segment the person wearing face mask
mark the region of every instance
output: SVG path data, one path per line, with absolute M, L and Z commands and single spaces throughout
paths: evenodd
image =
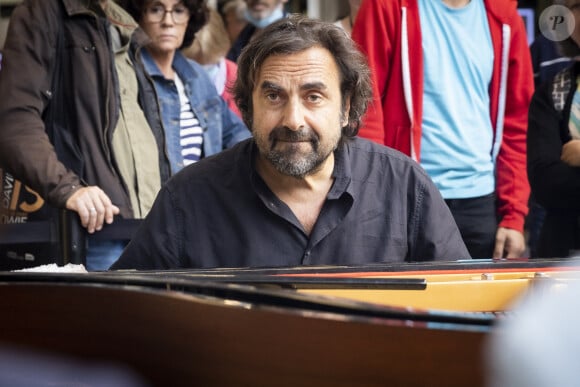
M 145 46 L 133 45 L 132 50 L 134 63 L 139 68 L 143 67 L 147 80 L 143 80 L 143 92 L 147 109 L 150 113 L 148 118 L 152 127 L 161 127 L 165 156 L 169 159 L 170 171 L 162 170 L 161 175 L 163 182 L 186 166 L 194 163 L 205 157 L 219 152 L 250 136 L 250 133 L 240 118 L 233 113 L 219 94 L 203 68 L 197 63 L 186 58 L 180 49 L 191 44 L 197 31 L 205 24 L 208 18 L 208 11 L 205 0 L 124 0 L 121 4 L 138 22 L 143 31 L 149 36 L 150 40 Z
M 245 16 L 248 22 L 245 28 L 241 31 L 236 40 L 233 44 L 226 57 L 233 62 L 237 62 L 239 56 L 244 47 L 249 43 L 256 33 L 274 22 L 287 16 L 287 14 L 284 9 L 284 5 L 289 0 L 245 0 L 247 5 Z

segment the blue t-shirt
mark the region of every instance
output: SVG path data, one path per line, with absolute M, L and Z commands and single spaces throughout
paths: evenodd
M 420 158 L 421 164 L 434 181 L 445 199 L 485 196 L 495 190 L 494 162 L 491 152 L 493 141 L 493 129 L 491 124 L 489 86 L 492 77 L 494 53 L 483 0 L 471 0 L 465 7 L 451 8 L 439 0 L 419 0 L 420 17 L 424 63 L 423 121 Z

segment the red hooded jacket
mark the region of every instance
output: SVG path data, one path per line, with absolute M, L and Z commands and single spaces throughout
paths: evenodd
M 359 135 L 394 148 L 420 161 L 420 154 L 422 122 L 423 72 L 423 58 L 418 0 L 371 0 L 362 2 L 351 36 L 367 56 L 372 72 L 374 101 L 369 108 Z M 496 163 L 496 192 L 499 202 L 500 226 L 522 231 L 528 208 L 529 186 L 526 169 L 526 138 L 528 109 L 533 91 L 533 70 L 523 21 L 517 11 L 517 0 L 484 0 L 493 44 L 494 56 L 494 69 L 489 87 L 490 99 L 490 118 L 494 131 L 494 145 L 490 151 Z

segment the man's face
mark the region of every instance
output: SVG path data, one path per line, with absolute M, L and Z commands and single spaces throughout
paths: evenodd
M 347 125 L 349 104 L 342 110 L 339 70 L 331 53 L 326 49 L 315 47 L 301 52 L 287 55 L 277 55 L 267 58 L 262 65 L 252 94 L 253 110 L 253 118 L 252 131 L 261 156 L 273 165 L 277 171 L 283 174 L 300 178 L 315 172 L 336 148 L 340 140 L 343 126 Z
M 287 2 L 287 0 L 245 0 L 247 4 L 247 8 L 252 17 L 258 20 L 261 20 L 269 16 L 272 12 L 283 4 Z

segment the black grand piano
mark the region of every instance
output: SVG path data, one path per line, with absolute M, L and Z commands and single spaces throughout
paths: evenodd
M 569 260 L 523 261 L 470 260 L 463 262 L 371 265 L 354 267 L 322 267 L 191 270 L 187 271 L 74 273 L 0 272 L 0 346 L 97 364 L 109 364 L 131 370 L 147 385 L 162 386 L 485 386 L 485 341 L 500 320 L 509 317 L 511 305 L 525 294 L 552 291 L 580 278 L 577 262 Z M 26 367 L 34 375 L 35 365 Z

